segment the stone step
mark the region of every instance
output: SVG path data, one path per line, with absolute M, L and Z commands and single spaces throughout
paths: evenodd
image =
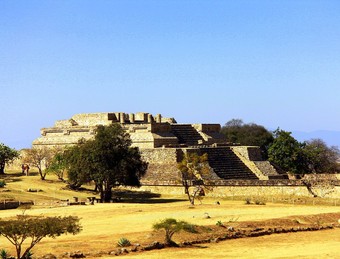
M 178 138 L 179 144 L 196 145 L 198 145 L 199 140 L 203 141 L 203 139 L 201 135 L 197 132 L 195 128 L 194 128 L 189 124 L 172 124 L 171 126 L 171 130 L 174 135 Z
M 258 179 L 258 177 L 243 163 L 229 147 L 223 147 L 219 148 L 201 148 L 202 153 L 208 153 L 208 160 L 209 164 L 213 169 L 214 171 L 220 178 L 229 180 L 230 179 Z

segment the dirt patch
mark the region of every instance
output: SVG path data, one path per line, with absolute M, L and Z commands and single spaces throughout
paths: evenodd
M 271 219 L 260 221 L 246 221 L 238 223 L 229 223 L 225 225 L 222 221 L 219 225 L 196 226 L 197 233 L 193 233 L 183 232 L 175 234 L 174 241 L 178 243 L 180 247 L 187 247 L 210 243 L 217 243 L 226 240 L 245 238 L 251 238 L 264 236 L 274 234 L 282 234 L 307 231 L 314 231 L 327 230 L 340 227 L 339 221 L 340 217 L 340 213 L 327 213 L 323 214 L 311 215 L 292 216 L 283 218 Z M 119 248 L 108 251 L 97 251 L 94 253 L 84 253 L 80 251 L 62 254 L 57 257 L 59 258 L 78 258 L 85 257 L 90 258 L 94 257 L 111 256 L 126 255 L 132 253 L 138 253 L 158 249 L 166 248 L 163 242 L 164 238 L 164 231 L 155 231 L 150 233 L 146 238 L 144 234 L 144 239 L 140 239 L 140 243 L 131 246 L 126 248 Z M 141 233 L 136 233 L 136 235 L 142 237 Z

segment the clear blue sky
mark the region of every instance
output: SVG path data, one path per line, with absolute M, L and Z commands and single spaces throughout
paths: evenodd
M 340 1 L 264 0 L 233 1 L 139 0 L 98 0 L 94 1 L 78 0 L 0 0 L 0 142 L 15 148 L 30 147 L 33 140 L 40 135 L 40 128 L 53 126 L 55 120 L 67 119 L 76 113 L 106 112 L 148 112 L 154 114 L 160 113 L 167 117 L 175 117 L 179 123 L 224 123 L 234 118 L 263 125 L 269 129 L 281 128 L 288 131 L 297 130 L 305 131 L 324 130 L 340 131 Z

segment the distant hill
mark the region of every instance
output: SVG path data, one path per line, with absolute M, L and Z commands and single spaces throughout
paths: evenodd
M 328 146 L 336 146 L 340 149 L 340 131 L 331 131 L 323 130 L 319 130 L 317 131 L 308 132 L 296 131 L 292 131 L 292 136 L 301 142 L 309 140 L 318 138 L 323 140 L 324 141 L 325 141 Z

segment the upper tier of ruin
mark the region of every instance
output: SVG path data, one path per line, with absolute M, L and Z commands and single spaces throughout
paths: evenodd
M 166 118 L 159 114 L 153 116 L 152 114 L 141 112 L 128 114 L 120 112 L 113 113 L 97 113 L 77 114 L 66 120 L 58 120 L 53 127 L 45 128 L 41 128 L 41 136 L 33 141 L 33 146 L 39 147 L 44 146 L 67 146 L 76 144 L 82 138 L 87 140 L 94 137 L 97 125 L 109 125 L 113 123 L 120 123 L 125 131 L 130 135 L 132 141 L 132 145 L 141 148 L 175 147 L 180 145 L 183 146 L 208 145 L 224 142 L 225 138 L 220 132 L 221 126 L 218 124 L 178 124 L 174 118 Z

